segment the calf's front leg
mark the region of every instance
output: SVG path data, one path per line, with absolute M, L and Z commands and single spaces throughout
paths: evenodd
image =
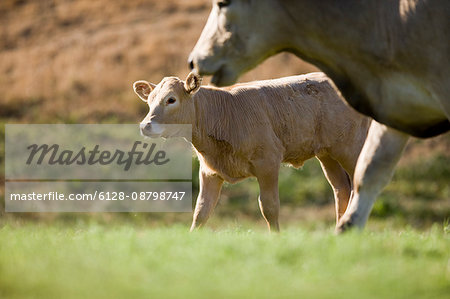
M 395 167 L 405 147 L 409 137 L 408 135 L 390 128 L 375 121 L 372 121 L 367 138 L 357 162 L 354 177 L 354 192 L 344 216 L 340 220 L 336 230 L 337 233 L 341 233 L 347 229 L 355 226 L 361 228 L 365 225 L 377 196 L 389 182 L 392 176 Z
M 192 231 L 204 225 L 217 204 L 223 183 L 223 179 L 216 175 L 210 174 L 200 170 L 200 191 L 197 200 L 193 217 L 193 221 L 190 230 Z

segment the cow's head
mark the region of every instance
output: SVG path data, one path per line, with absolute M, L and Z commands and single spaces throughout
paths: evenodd
M 181 136 L 186 138 L 178 130 L 176 126 L 164 126 L 167 124 L 191 124 L 194 116 L 194 106 L 192 98 L 195 93 L 199 90 L 201 83 L 201 77 L 191 72 L 187 77 L 185 82 L 175 77 L 165 77 L 157 86 L 146 81 L 136 81 L 133 86 L 135 92 L 139 98 L 148 104 L 150 111 L 141 123 L 140 128 L 142 135 L 150 137 L 166 137 Z
M 281 34 L 276 34 L 273 25 L 271 10 L 275 4 L 269 0 L 263 1 L 241 0 L 213 0 L 213 6 L 206 24 L 196 45 L 190 55 L 188 63 L 191 69 L 195 69 L 200 75 L 213 75 L 212 83 L 219 86 L 231 85 L 236 81 L 239 75 L 255 66 L 264 59 L 282 50 L 283 42 L 279 40 Z

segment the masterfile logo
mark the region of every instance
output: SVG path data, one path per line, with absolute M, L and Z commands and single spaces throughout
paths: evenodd
M 145 138 L 140 135 L 139 125 L 11 125 L 7 124 L 5 132 L 5 210 L 9 212 L 190 212 L 192 208 L 192 148 L 189 144 L 191 125 L 166 125 L 181 127 L 172 129 L 184 132 L 183 137 L 165 138 Z
M 34 143 L 26 148 L 30 150 L 30 154 L 26 162 L 27 165 L 34 163 L 41 166 L 45 159 L 48 165 L 96 165 L 94 164 L 107 165 L 113 163 L 124 166 L 125 171 L 129 170 L 133 162 L 138 165 L 163 165 L 171 161 L 166 156 L 166 152 L 162 150 L 155 151 L 156 143 L 149 144 L 135 141 L 130 151 L 126 152 L 117 149 L 113 152 L 106 150 L 100 150 L 100 145 L 95 145 L 93 149 L 88 150 L 83 146 L 79 151 L 67 150 L 60 150 L 60 146 L 57 144 L 50 145 L 46 144 L 39 145 Z M 139 147 L 143 148 L 140 151 Z
M 190 180 L 192 176 L 192 151 L 190 143 L 180 137 L 166 139 L 160 138 L 153 139 L 141 137 L 138 125 L 70 125 L 59 124 L 55 125 L 6 125 L 5 160 L 6 179 L 122 179 L 133 180 L 156 179 L 160 180 L 181 179 Z M 188 129 L 183 128 L 183 132 L 190 132 L 190 124 Z M 168 125 L 172 126 L 187 126 L 183 125 Z

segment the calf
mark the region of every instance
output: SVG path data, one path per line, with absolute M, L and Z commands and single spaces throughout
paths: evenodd
M 163 137 L 174 136 L 163 124 L 192 124 L 192 142 L 200 162 L 200 190 L 197 200 L 191 230 L 204 225 L 217 203 L 222 185 L 224 181 L 234 183 L 249 177 L 256 177 L 260 188 L 259 206 L 270 230 L 279 230 L 278 216 L 279 212 L 278 174 L 281 163 L 288 163 L 297 168 L 310 158 L 315 157 L 319 160 L 326 177 L 334 192 L 337 222 L 344 213 L 352 193 L 352 180 L 357 160 L 368 131 L 370 119 L 359 114 L 345 104 L 331 80 L 322 73 L 314 73 L 298 76 L 239 84 L 226 88 L 218 88 L 210 86 L 201 86 L 201 77 L 191 72 L 185 82 L 175 77 L 166 77 L 157 85 L 142 81 L 134 82 L 134 90 L 141 99 L 149 104 L 150 111 L 141 124 L 141 134 L 152 137 Z

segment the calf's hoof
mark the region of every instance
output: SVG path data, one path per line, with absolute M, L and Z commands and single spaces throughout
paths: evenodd
M 338 235 L 355 228 L 355 225 L 353 220 L 352 218 L 354 217 L 342 217 L 337 225 L 335 230 L 335 234 Z

